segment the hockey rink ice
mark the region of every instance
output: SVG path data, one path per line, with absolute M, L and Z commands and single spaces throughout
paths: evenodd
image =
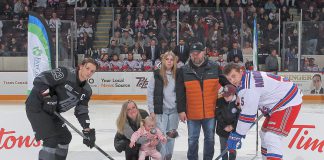
M 89 107 L 90 113 L 89 113 L 91 120 L 91 128 L 96 128 L 96 144 L 116 160 L 124 160 L 124 152 L 120 153 L 116 152 L 113 145 L 114 136 L 116 132 L 116 119 L 119 113 L 123 101 L 90 101 Z M 25 107 L 23 101 L 12 102 L 0 101 L 1 117 L 0 126 L 3 127 L 4 125 L 7 130 L 18 126 L 22 127 L 30 133 L 31 127 L 27 119 L 25 112 Z M 75 132 L 69 128 L 72 133 L 73 138 L 69 148 L 68 160 L 103 160 L 108 159 L 94 148 L 90 150 L 82 142 L 82 138 Z M 261 160 L 260 150 L 256 156 L 256 129 L 254 126 L 248 133 L 247 137 L 242 140 L 242 149 L 238 150 L 237 159 L 240 160 L 249 160 L 253 159 L 257 160 Z M 180 136 L 176 139 L 173 158 L 175 160 L 186 160 L 187 142 L 187 129 L 186 124 L 180 122 L 178 130 Z M 305 114 L 318 117 L 324 117 L 324 105 L 320 103 L 304 103 L 298 117 L 297 122 Z M 81 130 L 81 127 L 77 121 L 76 117 L 73 114 L 73 109 L 68 112 L 62 114 L 68 121 Z M 23 155 L 19 149 L 12 151 L 0 151 L 0 159 L 10 160 L 9 156 L 14 153 Z M 220 154 L 218 136 L 215 134 L 215 150 L 214 159 Z M 201 130 L 199 149 L 199 159 L 202 159 L 203 138 L 203 134 Z M 136 101 L 140 108 L 147 109 L 144 101 Z M 284 160 L 290 160 L 288 155 L 284 155 Z M 1 145 L 4 141 L 0 141 Z M 259 140 L 259 148 L 261 143 Z M 303 160 L 302 158 L 297 160 Z

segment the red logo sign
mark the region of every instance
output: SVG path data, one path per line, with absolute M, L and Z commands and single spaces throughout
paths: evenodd
M 293 125 L 292 129 L 293 128 L 297 128 L 297 130 L 295 134 L 291 140 L 288 146 L 291 150 L 292 147 L 294 147 L 298 150 L 306 150 L 311 149 L 309 150 L 316 151 L 316 149 L 319 153 L 323 152 L 324 142 L 324 140 L 320 140 L 316 138 L 308 136 L 309 132 L 310 134 L 311 129 L 315 129 L 315 125 Z
M 41 142 L 36 140 L 34 137 L 32 140 L 30 136 L 16 136 L 15 133 L 17 132 L 13 131 L 5 131 L 5 129 L 3 128 L 1 128 L 0 133 L 0 150 L 6 149 L 7 150 L 12 149 L 16 147 L 20 148 L 24 147 L 28 148 L 35 147 L 39 147 L 41 144 Z

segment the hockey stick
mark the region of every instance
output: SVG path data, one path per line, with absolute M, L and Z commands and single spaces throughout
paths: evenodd
M 228 150 L 229 151 L 227 147 L 225 148 L 227 149 L 223 150 L 223 151 L 218 157 L 217 156 L 215 160 L 219 160 L 221 158 L 226 154 L 227 154 Z M 262 118 L 264 117 L 264 114 L 261 114 L 253 123 L 250 127 L 250 129 Z
M 62 116 L 58 113 L 55 111 L 54 114 L 58 117 L 66 124 L 76 132 L 82 137 L 85 139 L 88 139 L 88 137 L 84 136 L 84 134 L 75 127 L 68 121 Z M 95 144 L 94 143 L 94 147 L 100 152 L 104 155 L 111 160 L 114 160 L 111 156 L 104 151 L 98 146 Z

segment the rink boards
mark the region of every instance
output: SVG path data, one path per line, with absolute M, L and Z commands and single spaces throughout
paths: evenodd
M 93 91 L 93 95 L 92 99 L 99 100 L 120 100 L 127 99 L 146 100 L 146 93 L 148 82 L 152 75 L 152 72 L 96 72 L 91 79 L 87 80 L 91 86 Z M 27 91 L 27 72 L 0 72 L 0 100 L 22 100 L 26 99 Z M 278 74 L 286 77 L 297 84 L 302 91 L 304 95 L 304 100 L 324 100 L 324 95 L 311 95 L 310 92 L 313 88 L 312 81 L 312 77 L 314 74 L 318 74 L 322 75 L 322 73 L 308 72 L 279 72 Z

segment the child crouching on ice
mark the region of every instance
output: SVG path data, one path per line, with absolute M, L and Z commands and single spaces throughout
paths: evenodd
M 143 120 L 143 124 L 142 125 L 137 131 L 132 134 L 131 141 L 129 145 L 130 148 L 132 148 L 135 144 L 139 137 L 144 136 L 148 139 L 148 142 L 144 144 L 142 144 L 139 153 L 139 160 L 144 160 L 146 156 L 148 156 L 152 157 L 153 160 L 159 160 L 161 159 L 161 155 L 156 149 L 156 147 L 158 143 L 154 143 L 154 141 L 158 140 L 165 144 L 167 141 L 166 137 L 163 134 L 157 127 L 156 129 L 156 124 L 155 119 L 149 116 Z

